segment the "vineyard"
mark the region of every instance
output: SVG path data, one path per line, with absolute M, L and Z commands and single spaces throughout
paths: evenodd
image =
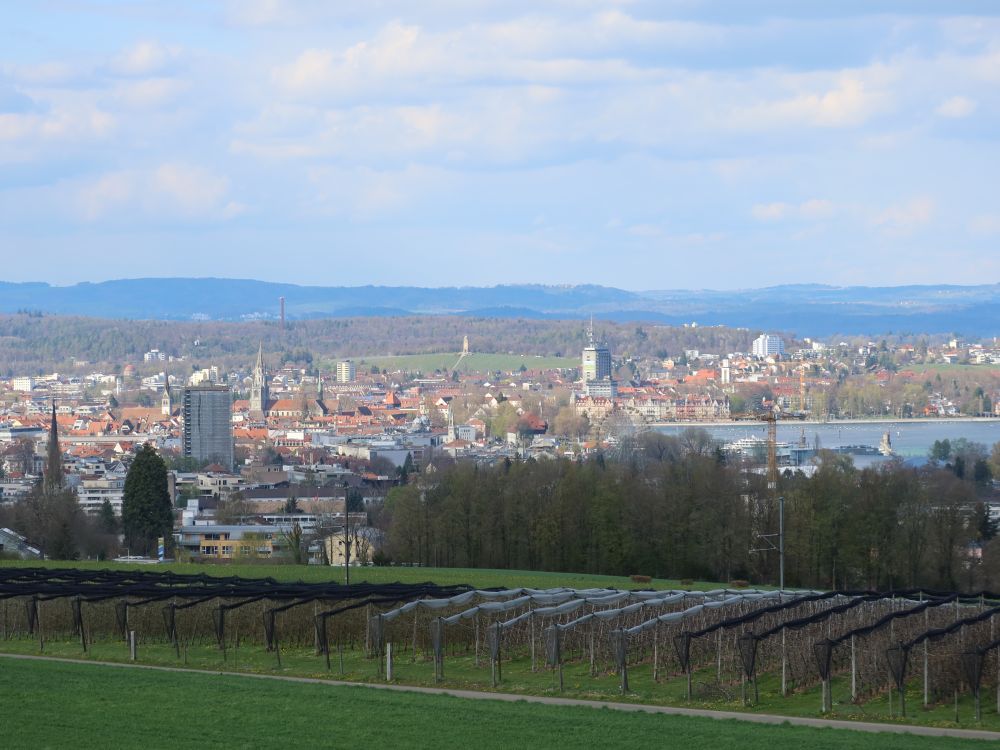
M 686 684 L 683 698 L 690 700 L 707 685 L 751 708 L 759 703 L 758 679 L 766 676 L 781 687 L 768 711 L 781 712 L 780 698 L 816 690 L 815 714 L 830 712 L 835 678 L 856 705 L 888 696 L 895 717 L 907 716 L 906 689 L 926 707 L 972 697 L 976 720 L 994 709 L 984 697 L 995 695 L 999 712 L 1000 639 L 996 624 L 1000 603 L 999 595 L 915 590 L 885 592 L 834 591 L 549 589 L 508 588 L 486 590 L 430 584 L 371 584 L 293 583 L 274 580 L 134 571 L 16 568 L 0 570 L 0 636 L 5 644 L 35 645 L 43 654 L 55 644 L 77 644 L 81 652 L 114 642 L 140 663 L 146 650 L 170 651 L 179 662 L 194 648 L 215 648 L 223 661 L 235 648 L 270 659 L 280 667 L 283 653 L 298 649 L 312 654 L 316 672 L 343 673 L 345 661 L 368 663 L 372 679 L 392 680 L 394 666 L 404 662 L 426 671 L 429 680 L 446 681 L 450 662 L 470 662 L 487 684 L 498 690 L 520 670 L 551 673 L 553 690 L 563 690 L 563 669 L 569 665 L 595 679 L 613 677 L 622 696 L 632 693 L 637 676 L 655 682 L 675 678 Z

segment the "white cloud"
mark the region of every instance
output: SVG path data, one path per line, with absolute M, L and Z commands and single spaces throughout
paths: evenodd
M 834 214 L 835 206 L 831 201 L 824 199 L 810 199 L 798 204 L 791 204 L 783 202 L 776 202 L 764 204 L 756 204 L 751 209 L 751 214 L 756 220 L 768 222 L 789 219 L 819 220 L 828 218 Z
M 309 181 L 312 188 L 312 199 L 306 208 L 307 212 L 343 217 L 358 221 L 372 221 L 392 216 L 427 201 L 432 201 L 433 197 L 453 183 L 453 177 L 443 170 L 416 165 L 409 165 L 399 170 L 382 170 L 365 167 L 314 167 L 308 170 Z
M 785 218 L 788 214 L 792 207 L 788 204 L 779 202 L 754 205 L 751 209 L 751 213 L 754 218 L 761 221 L 773 221 Z
M 969 232 L 974 235 L 987 237 L 1000 234 L 1000 214 L 980 214 L 971 219 L 968 226 Z
M 861 125 L 887 104 L 887 97 L 885 93 L 872 90 L 865 82 L 854 76 L 842 76 L 833 87 L 821 92 L 804 92 L 791 97 L 762 102 L 747 107 L 737 107 L 734 113 L 735 123 L 752 128 L 771 128 L 798 124 L 819 127 L 835 128 Z
M 977 108 L 977 102 L 968 98 L 961 96 L 954 96 L 945 100 L 936 108 L 935 112 L 942 117 L 959 119 L 967 117 L 975 112 Z
M 226 219 L 235 217 L 246 209 L 243 205 L 229 198 L 229 179 L 203 167 L 181 162 L 171 162 L 146 170 L 122 170 L 106 174 L 78 185 L 73 190 L 78 214 L 87 221 L 112 220 L 129 220 L 138 215 L 145 218 L 200 219 Z
M 111 61 L 111 69 L 116 73 L 127 76 L 138 76 L 154 74 L 160 71 L 170 62 L 177 58 L 180 52 L 179 47 L 166 45 L 154 40 L 142 40 L 122 52 Z
M 113 96 L 126 107 L 138 109 L 159 108 L 174 101 L 180 94 L 189 89 L 189 83 L 176 78 L 164 77 L 154 77 L 143 79 L 124 81 L 113 89 Z
M 799 207 L 799 213 L 801 217 L 808 219 L 821 219 L 828 218 L 834 214 L 835 210 L 835 206 L 831 201 L 823 199 L 813 199 L 803 202 Z
M 934 200 L 927 196 L 917 196 L 906 201 L 891 205 L 877 214 L 872 219 L 872 224 L 878 228 L 885 234 L 891 236 L 906 236 L 926 225 L 932 220 L 936 206 Z

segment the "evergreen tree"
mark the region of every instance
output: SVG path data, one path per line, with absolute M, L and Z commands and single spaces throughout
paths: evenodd
M 114 512 L 114 509 L 109 500 L 104 500 L 98 514 L 98 525 L 103 532 L 110 534 L 117 534 L 118 530 L 118 520 Z
M 122 519 L 126 539 L 132 552 L 149 553 L 155 546 L 158 535 L 163 537 L 169 543 L 173 518 L 168 485 L 166 464 L 150 444 L 144 444 L 138 452 L 127 474 L 124 487 Z

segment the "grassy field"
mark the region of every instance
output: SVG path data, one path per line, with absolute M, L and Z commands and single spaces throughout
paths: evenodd
M 626 577 L 568 573 L 485 569 L 403 567 L 360 567 L 351 569 L 350 582 L 389 583 L 395 582 L 410 583 L 432 582 L 441 585 L 466 584 L 478 588 L 515 587 L 538 588 L 586 588 L 663 589 L 680 588 L 678 580 L 655 579 L 649 584 L 636 584 Z M 84 569 L 107 569 L 156 571 L 168 571 L 184 574 L 200 574 L 254 578 L 272 577 L 280 581 L 329 582 L 344 582 L 343 567 L 303 566 L 275 564 L 239 564 L 219 565 L 192 563 L 172 563 L 153 565 L 90 561 L 0 561 L 0 567 L 70 567 Z M 722 583 L 696 582 L 683 588 L 706 590 L 721 587 Z
M 952 748 L 982 746 L 970 741 L 883 734 L 875 736 L 848 731 L 760 725 L 710 719 L 615 712 L 607 709 L 465 700 L 460 698 L 374 691 L 357 688 L 264 681 L 221 675 L 184 674 L 54 662 L 27 662 L 5 659 L 0 670 L 0 695 L 5 696 L 0 730 L 5 748 L 79 747 L 265 747 L 280 741 L 301 746 L 345 748 L 399 746 L 410 748 L 535 748 L 601 746 L 681 746 L 689 750 L 741 747 L 748 750 L 780 747 L 843 748 Z
M 518 370 L 522 365 L 529 370 L 570 368 L 579 367 L 579 360 L 575 358 L 526 355 L 473 353 L 466 356 L 457 368 L 464 372 L 510 372 Z M 421 372 L 426 375 L 438 370 L 449 372 L 454 368 L 460 353 L 425 354 L 367 357 L 357 360 L 358 369 L 368 368 L 373 364 L 382 369 L 393 371 Z
M 283 644 L 278 654 L 266 652 L 260 644 L 260 624 L 257 617 L 237 611 L 229 622 L 231 644 L 225 653 L 219 650 L 210 636 L 194 634 L 199 621 L 186 614 L 178 627 L 183 639 L 179 654 L 163 640 L 161 631 L 140 632 L 139 662 L 150 666 L 180 666 L 208 671 L 234 671 L 287 676 L 340 679 L 355 682 L 384 682 L 377 662 L 365 657 L 360 644 L 344 645 L 342 665 L 336 644 L 331 641 L 331 670 L 312 648 Z M 809 687 L 781 697 L 777 675 L 767 674 L 759 678 L 760 702 L 753 707 L 743 707 L 738 684 L 717 683 L 714 668 L 694 675 L 695 695 L 691 703 L 686 702 L 684 676 L 663 674 L 654 682 L 649 663 L 630 667 L 630 693 L 623 699 L 630 702 L 818 717 L 818 687 Z M 534 671 L 526 650 L 504 654 L 503 679 L 497 690 L 520 695 L 554 695 L 593 700 L 621 700 L 618 676 L 605 664 L 593 678 L 585 655 L 567 653 L 564 669 L 564 691 L 560 694 L 555 673 L 541 666 L 542 654 L 538 652 L 539 666 Z M 480 587 L 502 586 L 555 587 L 639 587 L 626 578 L 518 571 L 417 568 L 368 568 L 352 571 L 352 580 L 457 583 L 467 583 Z M 408 634 L 398 646 L 394 676 L 396 683 L 487 691 L 493 689 L 488 661 L 478 662 L 459 641 L 450 646 L 445 659 L 445 681 L 436 684 L 433 665 L 424 652 L 410 653 Z M 94 639 L 85 654 L 78 639 L 67 633 L 46 632 L 43 651 L 37 638 L 7 627 L 22 616 L 4 605 L 0 651 L 29 655 L 38 654 L 93 661 L 127 661 L 126 645 L 107 633 Z M 270 576 L 287 581 L 339 580 L 340 569 L 278 565 L 219 566 L 188 564 L 145 566 L 93 562 L 73 564 L 81 568 L 131 568 L 252 577 Z M 833 680 L 833 718 L 895 722 L 887 694 L 857 704 L 850 702 L 848 678 L 838 677 Z M 909 723 L 955 727 L 955 707 L 950 701 L 925 708 L 921 707 L 916 683 L 909 689 Z M 1000 716 L 995 709 L 995 694 L 985 690 L 981 728 L 1000 731 Z M 972 698 L 964 693 L 959 702 L 959 726 L 972 726 Z M 653 581 L 658 588 L 677 588 L 678 581 Z M 27 563 L 3 563 L 7 566 L 28 567 Z M 703 583 L 694 587 L 709 588 L 719 584 Z M 51 568 L 71 564 L 46 562 Z
M 503 658 L 501 683 L 494 689 L 485 655 L 479 663 L 461 647 L 453 648 L 445 655 L 444 681 L 435 682 L 433 662 L 420 650 L 414 659 L 404 642 L 394 661 L 394 683 L 409 685 L 507 693 L 532 696 L 560 696 L 589 700 L 624 701 L 643 704 L 685 706 L 712 710 L 743 711 L 806 717 L 820 717 L 818 685 L 780 695 L 780 676 L 770 673 L 759 677 L 759 702 L 753 706 L 743 706 L 739 684 L 717 683 L 714 668 L 704 669 L 693 674 L 694 696 L 690 703 L 685 698 L 686 679 L 681 675 L 661 675 L 659 682 L 654 681 L 649 663 L 629 668 L 630 692 L 622 698 L 618 675 L 606 665 L 593 677 L 586 658 L 568 659 L 564 666 L 564 690 L 559 692 L 556 672 L 544 667 L 540 651 L 538 668 L 532 672 L 530 659 L 525 653 Z M 232 646 L 223 652 L 203 638 L 183 643 L 179 659 L 172 647 L 161 641 L 140 643 L 140 664 L 205 670 L 342 680 L 361 683 L 385 683 L 377 661 L 366 658 L 362 650 L 343 647 L 343 672 L 336 644 L 331 642 L 331 668 L 327 672 L 323 657 L 315 655 L 313 648 L 282 647 L 279 653 L 268 653 L 259 645 Z M 1000 731 L 1000 718 L 995 709 L 995 693 L 984 689 L 981 722 L 976 725 L 971 695 L 960 695 L 959 722 L 955 722 L 955 706 L 950 700 L 924 708 L 920 704 L 918 680 L 911 680 L 907 693 L 908 719 L 899 719 L 896 696 L 891 710 L 887 693 L 860 704 L 851 703 L 849 676 L 838 676 L 832 682 L 833 711 L 828 718 L 952 727 L 961 726 Z M 85 661 L 126 662 L 129 655 L 123 641 L 104 639 L 91 642 L 86 653 L 82 652 L 79 640 L 65 634 L 57 640 L 46 640 L 42 654 Z M 35 656 L 40 653 L 37 639 L 21 636 L 3 641 L 2 651 Z M 259 628 L 259 624 L 243 621 L 242 627 Z M 184 632 L 190 625 L 184 622 L 179 628 Z

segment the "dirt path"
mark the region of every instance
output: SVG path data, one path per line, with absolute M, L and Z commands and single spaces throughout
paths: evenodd
M 0 658 L 11 659 L 55 661 L 77 664 L 94 664 L 111 667 L 144 669 L 171 672 L 216 675 L 312 684 L 418 693 L 433 695 L 447 695 L 470 699 L 515 702 L 519 701 L 552 705 L 577 706 L 670 715 L 692 716 L 716 719 L 730 719 L 767 724 L 784 724 L 822 728 L 826 727 L 868 732 L 886 732 L 936 737 L 948 737 L 1000 741 L 1000 732 L 970 729 L 934 727 L 801 717 L 639 704 L 608 701 L 597 701 L 545 696 L 540 696 L 389 684 L 362 683 L 280 675 L 269 675 L 114 662 L 85 660 L 34 655 L 0 654 Z

